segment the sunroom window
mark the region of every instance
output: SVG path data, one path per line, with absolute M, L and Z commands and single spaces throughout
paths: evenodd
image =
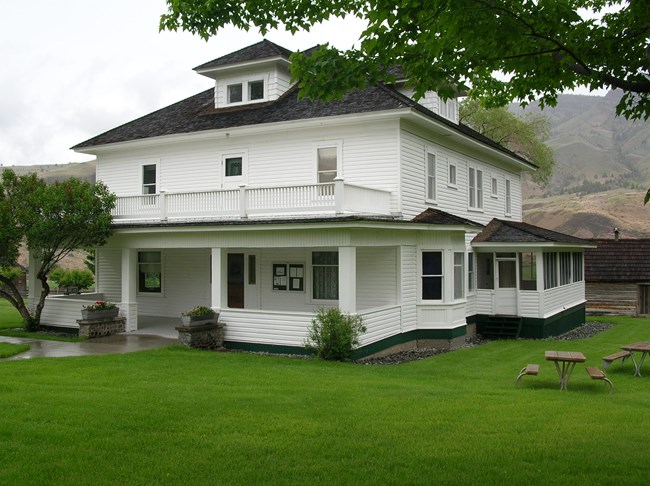
M 422 300 L 442 300 L 443 292 L 443 253 L 440 251 L 423 251 L 422 254 Z
M 336 300 L 339 298 L 338 285 L 339 279 L 338 256 L 338 252 L 334 251 L 314 251 L 312 254 L 312 274 L 313 278 L 312 293 L 313 300 Z
M 162 256 L 160 251 L 140 251 L 138 254 L 138 291 L 142 293 L 161 293 L 162 289 Z

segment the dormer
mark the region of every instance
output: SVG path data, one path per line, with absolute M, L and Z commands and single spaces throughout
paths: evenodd
M 215 80 L 215 108 L 223 108 L 234 107 L 277 100 L 291 86 L 289 69 L 290 65 L 289 57 L 293 52 L 267 40 L 258 43 L 196 67 L 194 71 Z
M 427 91 L 422 99 L 415 99 L 414 94 L 414 90 L 406 85 L 406 80 L 399 80 L 395 87 L 400 93 L 412 99 L 431 111 L 455 123 L 459 123 L 458 102 L 456 98 L 452 98 L 445 101 L 434 91 Z

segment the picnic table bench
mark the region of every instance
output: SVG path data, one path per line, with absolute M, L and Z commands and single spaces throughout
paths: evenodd
M 539 373 L 539 368 L 540 368 L 538 364 L 529 364 L 523 368 L 522 369 L 516 379 L 515 382 L 516 387 L 518 387 L 519 380 L 525 375 L 538 375 Z
M 603 366 L 606 370 L 612 362 L 619 359 L 622 359 L 621 363 L 624 363 L 626 359 L 633 355 L 631 351 L 621 351 L 602 358 L 603 362 Z
M 592 379 L 598 380 L 602 380 L 608 383 L 610 387 L 610 394 L 613 393 L 614 387 L 611 381 L 607 376 L 605 372 L 596 367 L 587 367 L 586 370 L 589 375 Z

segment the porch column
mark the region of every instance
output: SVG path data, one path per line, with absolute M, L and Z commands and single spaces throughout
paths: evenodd
M 211 308 L 216 311 L 220 311 L 224 307 L 223 303 L 227 301 L 227 285 L 224 284 L 223 270 L 227 268 L 226 255 L 224 249 L 220 248 L 211 248 Z
M 42 262 L 33 256 L 32 252 L 28 252 L 28 279 L 27 284 L 29 293 L 28 294 L 28 306 L 31 308 L 35 308 L 40 298 L 42 291 L 42 286 L 41 281 L 37 278 L 37 274 Z
M 356 299 L 356 247 L 339 247 L 339 308 L 342 312 L 351 313 L 356 313 L 357 308 Z
M 122 253 L 121 292 L 120 314 L 126 318 L 126 331 L 134 331 L 138 329 L 138 317 L 137 292 L 137 249 L 123 248 Z

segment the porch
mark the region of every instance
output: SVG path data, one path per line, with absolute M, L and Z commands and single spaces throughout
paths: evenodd
M 192 221 L 241 218 L 320 214 L 360 214 L 391 215 L 391 195 L 388 191 L 345 183 L 342 179 L 336 179 L 335 182 L 294 186 L 250 187 L 242 185 L 235 189 L 194 192 L 167 192 L 162 190 L 157 194 L 118 197 L 112 214 L 116 224 L 125 223 L 153 221 Z

